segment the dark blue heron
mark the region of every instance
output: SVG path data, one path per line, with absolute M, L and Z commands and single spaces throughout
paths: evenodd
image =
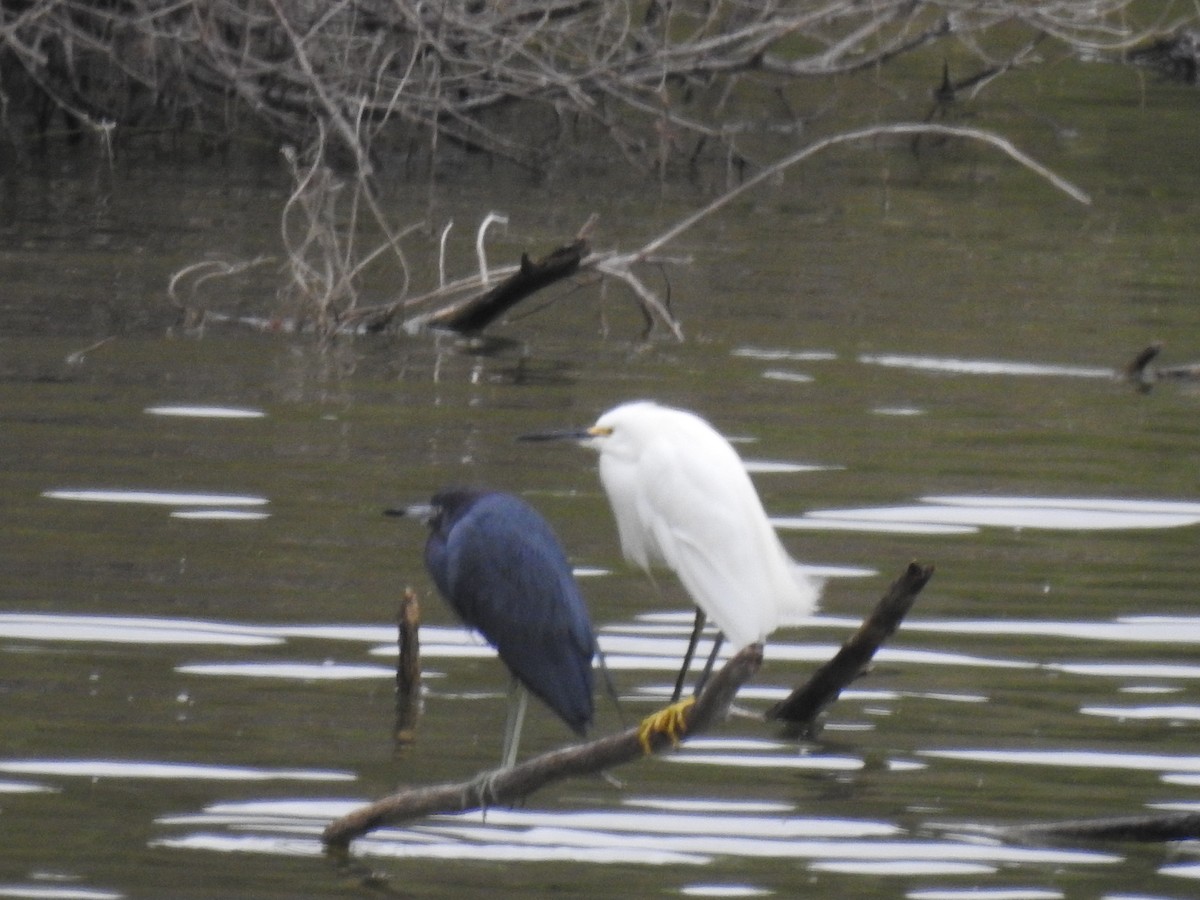
M 598 650 L 587 610 L 563 549 L 547 522 L 523 500 L 509 494 L 486 490 L 450 489 L 435 494 L 430 504 L 386 511 L 390 514 L 423 518 L 431 529 L 425 548 L 425 564 L 440 592 L 464 623 L 478 631 L 496 650 L 514 678 L 504 744 L 503 765 L 509 768 L 515 761 L 528 691 L 536 695 L 578 735 L 584 736 L 594 717 L 592 661 Z

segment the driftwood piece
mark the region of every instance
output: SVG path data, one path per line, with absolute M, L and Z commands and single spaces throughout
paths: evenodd
M 670 747 L 708 728 L 715 720 L 723 716 L 741 685 L 758 671 L 762 661 L 762 645 L 754 644 L 737 653 L 716 675 L 697 698 L 668 708 L 669 729 L 645 728 L 662 713 L 644 719 L 641 727 L 627 729 L 611 736 L 546 753 L 510 768 L 485 772 L 468 782 L 444 784 L 404 790 L 359 808 L 329 824 L 322 835 L 325 845 L 333 849 L 346 847 L 351 841 L 379 827 L 396 824 L 434 813 L 449 813 L 512 803 L 553 782 L 568 777 L 595 774 Z
M 863 672 L 878 649 L 896 630 L 918 595 L 933 574 L 934 567 L 913 562 L 890 587 L 873 612 L 833 658 L 818 669 L 805 684 L 799 687 L 788 697 L 766 712 L 766 719 L 785 722 L 784 735 L 794 737 L 813 733 L 816 716 L 837 698 L 841 691 Z
M 396 676 L 397 689 L 396 700 L 396 723 L 394 731 L 395 748 L 400 750 L 412 744 L 415 739 L 415 726 L 419 717 L 421 697 L 421 670 L 419 644 L 420 606 L 415 592 L 410 588 L 406 588 L 397 613 L 398 639 L 398 656 Z
M 1138 842 L 1155 843 L 1200 839 L 1200 813 L 1181 812 L 1156 815 L 1136 815 L 1004 826 L 963 825 L 947 826 L 933 826 L 940 829 L 1011 840 L 1028 841 L 1053 839 Z
M 432 313 L 424 322 L 428 326 L 447 329 L 464 334 L 473 334 L 482 330 L 522 300 L 556 282 L 568 277 L 576 272 L 582 259 L 590 252 L 587 239 L 579 238 L 569 244 L 558 248 L 538 261 L 532 261 L 523 253 L 517 271 L 490 290 Z
M 1157 357 L 1165 345 L 1160 340 L 1149 345 L 1137 354 L 1123 369 L 1124 378 L 1136 387 L 1139 392 L 1147 394 L 1157 382 L 1165 380 L 1200 380 L 1200 363 L 1196 363 L 1164 367 L 1153 367 L 1149 364 Z
M 1154 342 L 1143 349 L 1124 367 L 1124 375 L 1126 380 L 1135 385 L 1141 393 L 1148 392 L 1157 378 L 1157 370 L 1148 368 L 1151 361 L 1157 357 L 1163 348 L 1163 342 Z

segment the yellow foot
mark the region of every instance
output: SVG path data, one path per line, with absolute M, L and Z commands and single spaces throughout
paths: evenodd
M 694 696 L 674 704 L 643 719 L 638 728 L 638 738 L 645 755 L 652 753 L 651 738 L 654 733 L 666 734 L 672 741 L 673 746 L 678 747 L 682 736 L 686 731 L 686 712 L 696 702 Z

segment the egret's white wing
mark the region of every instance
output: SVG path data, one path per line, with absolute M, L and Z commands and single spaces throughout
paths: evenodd
M 736 452 L 718 435 L 705 427 L 687 428 L 683 438 L 650 441 L 641 459 L 643 489 L 637 508 L 638 519 L 653 541 L 652 555 L 659 556 L 678 576 L 692 599 L 737 648 L 762 639 L 778 625 L 778 586 L 773 583 L 774 568 L 788 561 L 768 523 L 766 535 L 760 526 L 767 522 L 752 484 Z

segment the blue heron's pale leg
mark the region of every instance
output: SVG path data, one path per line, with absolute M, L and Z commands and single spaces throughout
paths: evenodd
M 501 768 L 506 769 L 514 766 L 517 758 L 521 733 L 528 702 L 528 692 L 514 677 L 510 683 L 508 710 L 506 722 Z

